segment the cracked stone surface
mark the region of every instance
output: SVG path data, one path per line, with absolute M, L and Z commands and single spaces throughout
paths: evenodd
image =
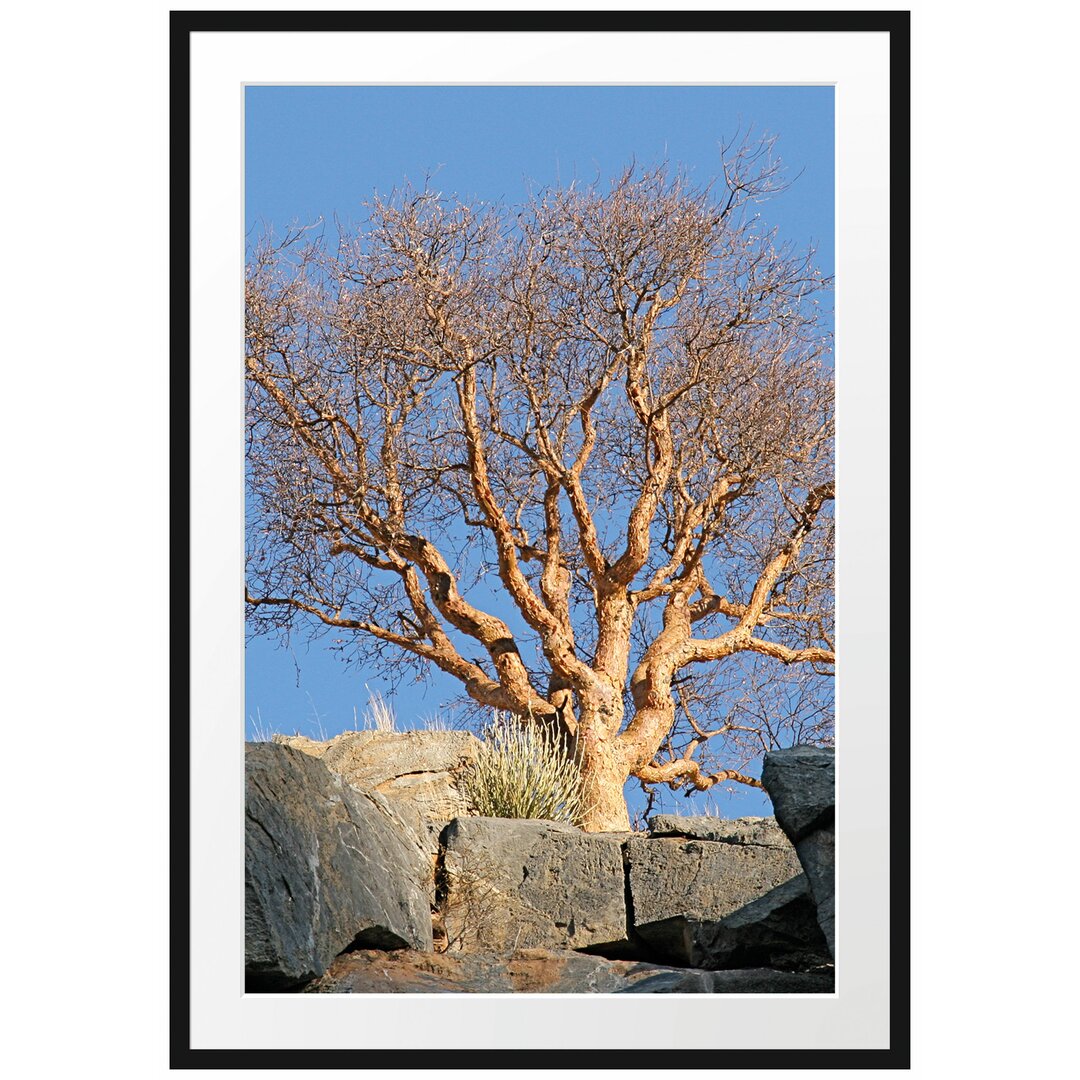
M 774 817 L 746 817 L 734 819 L 725 819 L 705 816 L 656 815 L 649 819 L 649 833 L 651 837 L 677 837 L 743 845 L 755 845 L 792 851 L 791 843 Z
M 443 833 L 444 875 L 439 898 L 451 951 L 495 951 L 540 947 L 582 947 L 600 942 L 625 940 L 627 927 L 622 846 L 624 834 L 588 834 L 568 825 L 545 821 L 473 817 L 454 820 Z
M 794 848 L 789 843 L 783 846 L 658 837 L 636 838 L 627 840 L 626 853 L 629 870 L 629 891 L 634 931 L 646 941 L 650 941 L 651 925 L 682 916 L 705 921 L 718 921 L 799 874 L 802 868 Z
M 805 874 L 800 874 L 719 921 L 704 921 L 680 915 L 651 925 L 650 934 L 652 945 L 640 951 L 638 957 L 652 962 L 709 969 L 762 968 L 791 971 L 805 971 L 831 965 L 831 956 L 817 918 L 815 904 L 809 892 Z
M 395 732 L 361 731 L 345 733 L 325 742 L 316 742 L 301 736 L 275 736 L 275 741 L 321 759 L 328 768 L 352 786 L 381 794 L 393 805 L 426 822 L 444 823 L 470 812 L 470 807 L 458 786 L 464 770 L 477 760 L 481 743 L 472 733 L 456 731 L 433 731 Z
M 251 988 L 287 988 L 320 975 L 336 955 L 351 945 L 385 948 L 404 947 L 429 951 L 433 948 L 428 885 L 431 866 L 405 837 L 391 815 L 370 796 L 347 785 L 319 759 L 278 743 L 259 743 L 246 745 L 245 940 L 248 983 Z

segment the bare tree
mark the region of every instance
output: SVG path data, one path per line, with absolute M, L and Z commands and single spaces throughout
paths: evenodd
M 611 183 L 543 190 L 521 209 L 459 202 L 424 185 L 372 201 L 365 225 L 330 244 L 297 231 L 252 251 L 247 283 L 249 617 L 255 632 L 328 626 L 363 646 L 369 663 L 434 665 L 457 679 L 474 702 L 555 726 L 583 760 L 590 830 L 628 829 L 623 787 L 628 778 L 700 791 L 730 781 L 761 785 L 740 770 L 763 750 L 797 736 L 823 742 L 831 736 L 833 404 L 829 335 L 816 298 L 827 285 L 808 254 L 779 244 L 754 207 L 782 187 L 770 140 L 728 149 L 722 178 L 702 188 L 670 168 L 630 169 Z

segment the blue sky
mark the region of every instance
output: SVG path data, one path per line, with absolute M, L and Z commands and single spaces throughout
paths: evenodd
M 685 166 L 702 182 L 720 172 L 719 144 L 752 125 L 754 133 L 778 135 L 776 150 L 795 182 L 785 194 L 761 207 L 762 217 L 786 239 L 817 248 L 817 263 L 827 273 L 833 272 L 833 202 L 834 180 L 833 91 L 831 87 L 612 86 L 282 87 L 251 86 L 245 97 L 245 228 L 250 237 L 297 222 L 362 221 L 364 201 L 376 190 L 386 193 L 407 177 L 417 183 L 438 169 L 436 187 L 464 198 L 517 203 L 524 199 L 530 184 L 543 186 L 574 179 L 607 181 L 633 160 L 647 166 L 665 160 Z M 331 736 L 352 727 L 372 691 L 384 689 L 377 679 L 344 664 L 319 641 L 309 645 L 295 638 L 289 651 L 264 638 L 249 642 L 246 657 L 247 737 L 251 737 L 256 717 L 264 730 Z M 664 790 L 658 808 L 686 813 L 709 811 L 727 816 L 768 813 L 768 801 L 750 789 L 731 795 L 713 792 L 690 799 Z M 429 685 L 401 686 L 394 700 L 400 726 L 409 727 L 457 694 L 456 684 L 436 673 Z M 634 781 L 627 788 L 632 816 L 641 803 Z

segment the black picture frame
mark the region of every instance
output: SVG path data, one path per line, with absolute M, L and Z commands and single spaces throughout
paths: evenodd
M 910 12 L 900 11 L 843 11 L 423 12 L 422 22 L 411 12 L 173 11 L 170 18 L 171 232 L 171 505 L 173 538 L 170 572 L 173 624 L 171 644 L 171 945 L 170 1062 L 173 1069 L 237 1068 L 260 1069 L 356 1068 L 356 1052 L 331 1049 L 197 1049 L 191 1047 L 190 906 L 191 869 L 190 650 L 191 405 L 189 375 L 192 259 L 190 249 L 191 34 L 229 32 L 462 31 L 610 30 L 614 15 L 622 32 L 827 32 L 888 34 L 890 61 L 890 142 L 891 334 L 890 344 L 891 488 L 900 496 L 909 489 L 910 225 Z M 535 1048 L 524 1058 L 519 1050 L 412 1049 L 400 1052 L 371 1051 L 362 1062 L 364 1068 L 577 1069 L 737 1069 L 910 1068 L 910 748 L 907 737 L 910 708 L 908 641 L 910 584 L 908 518 L 896 513 L 891 523 L 891 774 L 889 1047 L 874 1049 L 733 1049 L 722 1052 L 681 1047 L 674 1062 L 669 1049 L 629 1045 L 623 1050 Z

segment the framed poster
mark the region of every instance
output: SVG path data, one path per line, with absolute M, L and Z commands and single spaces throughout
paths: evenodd
M 515 1068 L 528 1067 L 656 1068 L 670 1065 L 671 1046 L 694 1068 L 908 1066 L 908 748 L 906 740 L 906 541 L 891 537 L 890 489 L 906 476 L 908 268 L 908 17 L 906 12 L 425 13 L 423 26 L 404 13 L 172 13 L 173 269 L 173 481 L 175 518 L 189 524 L 190 547 L 174 550 L 173 589 L 190 622 L 174 635 L 173 783 L 173 1067 L 352 1067 L 358 1051 L 394 1050 L 389 1067 Z M 740 243 L 724 249 L 748 295 L 768 306 L 767 332 L 787 350 L 834 319 L 800 314 L 835 282 L 836 552 L 836 894 L 835 981 L 828 993 L 687 992 L 687 983 L 655 993 L 264 993 L 245 985 L 243 740 L 245 649 L 245 375 L 244 273 L 260 216 L 325 232 L 332 213 L 361 215 L 359 199 L 401 183 L 392 212 L 439 202 L 443 179 L 478 206 L 519 206 L 513 177 L 543 193 L 498 236 L 536 231 L 525 268 L 564 262 L 584 304 L 594 298 L 573 252 L 589 222 L 587 205 L 570 230 L 544 226 L 540 209 L 617 194 L 633 220 L 635 182 L 685 194 L 666 220 L 681 221 L 697 206 L 712 214 L 684 230 L 696 243 L 718 223 Z M 689 599 L 740 627 L 759 591 L 775 598 L 761 623 L 790 610 L 775 601 L 812 519 L 833 496 L 832 479 L 788 481 L 786 472 L 771 485 L 795 526 L 785 544 L 762 560 L 741 607 L 700 580 Z M 821 231 L 810 237 L 826 269 L 799 262 L 783 244 L 795 223 L 774 234 L 756 223 L 774 173 L 775 148 L 795 147 L 793 167 L 812 165 L 795 201 Z M 679 747 L 656 744 L 634 766 L 637 777 L 715 795 L 727 783 L 761 784 L 735 767 L 708 772 Z M 647 467 L 639 495 L 667 468 L 658 401 L 682 401 L 686 351 L 639 404 Z M 453 619 L 446 566 L 417 555 L 431 597 L 390 625 L 361 619 L 387 640 L 413 648 L 425 612 Z M 686 350 L 703 327 L 662 311 L 668 255 L 661 251 L 630 309 Z M 474 635 L 490 656 L 440 655 L 444 669 L 460 662 L 496 703 L 512 684 L 517 651 Z M 786 664 L 832 664 L 832 621 L 802 645 L 755 630 L 749 650 Z M 366 162 L 352 207 L 311 201 L 311 180 L 349 183 L 359 160 Z M 634 813 L 618 799 L 589 824 L 590 831 L 620 830 Z M 627 564 L 597 539 L 592 569 L 600 577 Z M 703 662 L 731 639 L 718 634 L 691 638 Z M 809 428 L 784 458 L 818 461 Z M 497 572 L 520 583 L 494 529 Z M 396 558 L 414 538 L 399 533 L 377 559 Z M 559 639 L 538 609 L 545 651 L 557 652 Z M 796 710 L 787 714 L 796 743 L 810 721 Z M 715 165 L 694 154 L 703 137 L 718 147 Z M 279 598 L 250 586 L 248 611 Z M 736 303 L 725 326 L 758 324 Z M 314 258 L 341 258 L 335 232 Z M 325 625 L 357 629 L 331 604 Z M 614 450 L 606 463 L 612 488 L 623 474 Z M 523 562 L 536 549 L 507 533 Z M 563 343 L 543 359 L 571 363 Z M 644 589 L 667 587 L 659 565 Z M 454 384 L 467 401 L 471 367 Z M 338 262 L 338 284 L 361 271 Z M 576 728 L 588 731 L 578 692 Z M 621 166 L 639 171 L 618 188 Z M 765 426 L 745 437 L 760 449 Z M 582 536 L 584 516 L 567 492 Z M 783 263 L 787 277 L 760 275 Z M 746 527 L 751 548 L 762 530 Z

